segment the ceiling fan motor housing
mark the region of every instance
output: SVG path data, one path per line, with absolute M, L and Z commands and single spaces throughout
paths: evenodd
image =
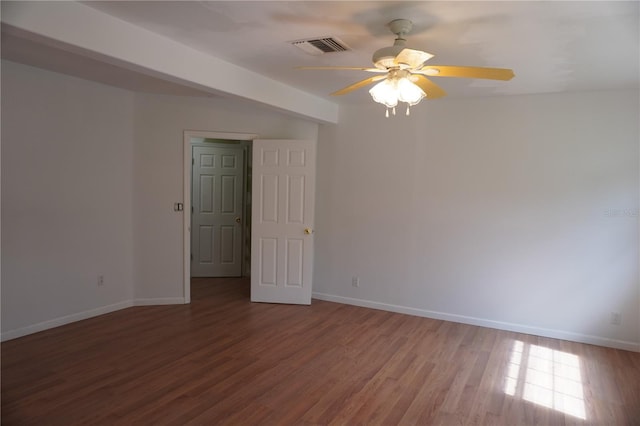
M 375 67 L 384 70 L 398 66 L 394 62 L 394 60 L 401 51 L 405 49 L 406 40 L 401 38 L 397 38 L 392 46 L 381 48 L 374 52 L 372 59 L 373 63 Z
M 372 61 L 375 67 L 384 70 L 398 66 L 393 62 L 396 57 L 406 46 L 406 39 L 403 37 L 410 32 L 413 24 L 410 20 L 404 19 L 396 19 L 387 24 L 392 33 L 396 34 L 397 37 L 394 42 L 393 46 L 382 48 L 373 53 Z

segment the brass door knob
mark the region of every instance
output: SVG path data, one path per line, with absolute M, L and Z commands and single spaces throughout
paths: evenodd
M 305 228 L 304 231 L 305 235 L 310 235 L 314 233 L 312 232 L 314 232 L 312 228 Z
M 241 217 L 236 217 L 235 220 L 236 223 L 240 224 L 241 222 Z

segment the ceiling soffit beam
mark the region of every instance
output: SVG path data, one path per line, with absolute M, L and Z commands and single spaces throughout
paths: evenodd
M 1 15 L 3 29 L 21 37 L 67 50 L 149 75 L 193 87 L 221 96 L 233 96 L 252 101 L 294 115 L 326 123 L 338 123 L 338 105 L 326 100 L 219 59 L 81 4 L 73 2 L 3 2 Z

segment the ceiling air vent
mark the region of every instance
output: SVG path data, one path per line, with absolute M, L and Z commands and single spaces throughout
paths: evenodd
M 325 53 L 346 51 L 350 50 L 348 46 L 335 37 L 325 37 L 321 38 L 316 38 L 304 40 L 293 41 L 291 44 L 312 55 L 321 55 Z

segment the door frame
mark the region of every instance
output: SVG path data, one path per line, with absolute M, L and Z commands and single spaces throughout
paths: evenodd
M 258 138 L 258 134 L 244 133 L 238 133 L 207 131 L 185 130 L 183 133 L 183 199 L 184 203 L 183 214 L 183 293 L 184 303 L 187 304 L 191 302 L 190 284 L 191 278 L 190 262 L 191 248 L 191 169 L 192 163 L 191 138 L 197 138 L 220 139 L 250 141 Z

